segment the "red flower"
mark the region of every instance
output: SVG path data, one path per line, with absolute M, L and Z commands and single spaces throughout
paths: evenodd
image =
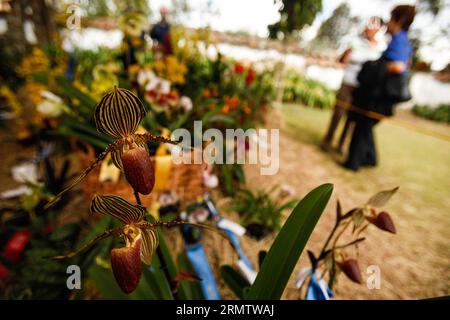
M 2 264 L 0 262 L 0 281 L 3 280 L 7 280 L 5 279 L 9 278 L 10 274 L 9 270 Z
M 244 66 L 240 63 L 236 63 L 234 66 L 234 72 L 237 74 L 243 74 L 244 72 Z
M 31 231 L 27 230 L 20 230 L 15 233 L 9 240 L 4 248 L 3 253 L 3 257 L 8 260 L 15 262 L 19 261 L 22 253 L 26 245 L 29 241 L 31 235 Z
M 247 85 L 249 85 L 253 83 L 256 77 L 256 73 L 254 69 L 250 68 L 249 67 L 245 81 Z

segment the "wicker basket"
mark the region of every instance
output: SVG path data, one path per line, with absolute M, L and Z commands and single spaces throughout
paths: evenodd
M 142 206 L 150 207 L 152 203 L 158 200 L 160 194 L 167 190 L 175 191 L 182 203 L 194 201 L 204 193 L 205 189 L 203 184 L 202 175 L 203 166 L 198 164 L 177 164 L 171 163 L 171 167 L 164 187 L 156 182 L 154 191 L 149 195 L 141 195 Z M 133 203 L 136 201 L 131 187 L 126 181 L 122 173 L 118 182 L 113 182 L 109 181 L 103 182 L 99 181 L 100 166 L 98 166 L 82 181 L 82 187 L 85 197 L 90 201 L 95 193 L 100 194 L 112 194 L 120 196 Z M 88 167 L 95 159 L 95 152 L 92 146 L 82 143 L 82 148 L 78 147 L 76 149 L 80 165 L 80 169 Z M 154 164 L 155 164 L 155 157 L 151 157 Z

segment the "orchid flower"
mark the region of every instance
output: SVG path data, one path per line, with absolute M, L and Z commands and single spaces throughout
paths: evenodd
M 94 117 L 97 131 L 114 137 L 116 140 L 106 148 L 90 166 L 86 169 L 68 186 L 46 204 L 46 208 L 52 205 L 60 199 L 62 195 L 74 187 L 84 179 L 93 169 L 97 167 L 110 152 L 113 164 L 122 171 L 135 192 L 143 194 L 148 194 L 152 191 L 155 180 L 155 171 L 148 152 L 147 142 L 154 141 L 175 144 L 178 142 L 159 136 L 155 136 L 149 133 L 140 134 L 136 133 L 140 123 L 145 116 L 147 111 L 142 103 L 134 93 L 126 89 L 114 87 L 114 89 L 103 97 L 96 108 Z
M 156 227 L 165 223 L 159 222 L 152 224 L 145 221 L 146 209 L 139 205 L 134 205 L 123 199 L 117 196 L 111 195 L 94 195 L 90 208 L 92 213 L 97 214 L 109 215 L 121 221 L 124 225 L 118 228 L 108 230 L 96 237 L 78 250 L 63 256 L 57 256 L 52 259 L 62 259 L 72 257 L 86 250 L 98 242 L 111 236 L 119 236 L 124 238 L 125 242 L 125 247 L 121 248 L 116 248 L 111 251 L 111 265 L 115 278 L 122 290 L 126 293 L 132 292 L 138 285 L 142 271 L 141 266 L 141 261 L 149 266 L 151 262 L 153 254 L 158 245 L 158 239 Z M 173 225 L 178 222 L 172 222 Z
M 94 195 L 90 208 L 91 212 L 95 214 L 109 215 L 123 223 L 121 227 L 107 230 L 93 239 L 82 247 L 76 251 L 65 255 L 52 257 L 55 259 L 63 259 L 72 257 L 90 248 L 98 242 L 111 236 L 119 236 L 124 238 L 125 242 L 125 246 L 121 248 L 114 248 L 111 252 L 111 266 L 115 279 L 122 290 L 126 293 L 130 293 L 135 290 L 139 282 L 142 272 L 141 262 L 147 265 L 151 265 L 152 257 L 159 244 L 157 229 L 160 226 L 173 226 L 187 223 L 180 220 L 175 220 L 168 222 L 157 221 L 153 223 L 149 223 L 145 219 L 147 211 L 146 208 L 140 205 L 134 205 L 119 196 L 111 195 Z M 206 225 L 196 224 L 194 225 L 218 232 L 215 228 Z

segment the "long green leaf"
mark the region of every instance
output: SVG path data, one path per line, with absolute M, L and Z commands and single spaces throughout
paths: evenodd
M 159 245 L 160 251 L 166 264 L 167 269 L 171 279 L 170 278 L 171 282 L 174 282 L 178 271 L 177 267 L 175 263 L 172 258 L 169 248 L 164 238 L 163 233 L 160 229 L 158 229 Z M 188 298 L 186 283 L 181 282 L 178 287 L 178 297 L 182 300 L 187 300 Z
M 250 286 L 250 283 L 238 272 L 229 265 L 223 265 L 225 266 L 221 266 L 220 271 L 222 277 L 224 281 L 227 285 L 233 292 L 238 298 L 243 299 L 244 297 L 244 290 L 245 288 Z
M 276 238 L 262 264 L 256 280 L 248 292 L 245 296 L 246 299 L 280 299 L 286 286 L 292 272 L 317 222 L 328 202 L 333 189 L 333 184 L 324 184 L 313 190 L 300 201 L 287 220 Z
M 150 268 L 146 266 L 148 272 L 144 272 L 143 277 L 154 289 L 157 294 L 158 299 L 167 300 L 173 300 L 173 296 L 171 290 L 170 285 L 165 276 L 160 263 L 158 256 L 155 254 Z
M 204 300 L 204 298 L 200 283 L 198 282 L 188 282 L 184 281 L 186 286 L 188 292 L 189 290 L 189 294 L 188 296 L 189 300 Z M 193 274 L 197 274 L 196 273 L 189 260 L 186 254 L 186 253 L 183 252 L 178 254 L 177 259 L 178 266 L 180 271 L 186 271 Z

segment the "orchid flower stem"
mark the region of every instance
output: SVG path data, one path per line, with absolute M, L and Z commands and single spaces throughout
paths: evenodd
M 142 206 L 142 204 L 139 194 L 136 190 L 133 189 L 134 194 L 136 201 L 138 205 Z
M 318 257 L 318 259 L 319 261 L 323 259 L 324 258 L 324 254 L 329 243 L 337 230 L 339 226 L 340 221 L 336 221 L 336 222 L 324 245 Z
M 365 240 L 365 238 L 359 238 L 357 239 L 352 241 L 348 243 L 341 245 L 336 245 L 334 248 L 334 250 L 338 249 L 342 249 L 347 247 L 355 245 Z
M 339 239 L 343 234 L 347 228 L 350 224 L 351 220 L 348 220 L 341 230 L 336 236 L 333 242 L 332 249 L 333 249 L 333 251 L 336 246 L 337 242 Z

